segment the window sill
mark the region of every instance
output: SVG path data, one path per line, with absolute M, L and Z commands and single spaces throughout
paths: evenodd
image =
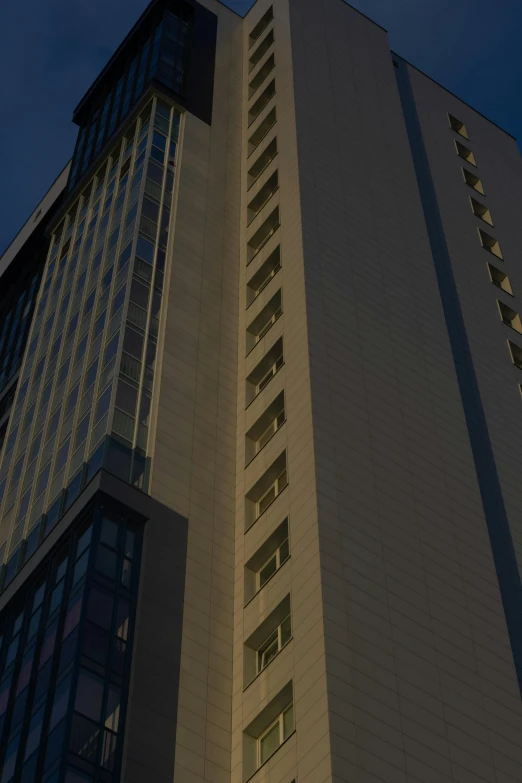
M 494 223 L 491 223 L 485 220 L 481 216 L 476 214 L 477 213 L 473 212 L 473 215 L 483 223 L 490 227 L 491 228 L 495 228 Z
M 504 289 L 499 285 L 496 283 L 492 281 L 491 281 L 494 286 L 500 291 L 505 294 L 511 296 L 509 297 L 514 298 L 514 294 L 509 292 Z
M 502 321 L 502 324 L 510 329 L 520 336 L 522 336 L 522 332 L 515 328 L 505 321 Z
M 244 609 L 257 597 L 266 586 L 281 570 L 284 566 L 290 559 L 291 555 L 289 554 L 288 556 L 275 572 L 268 578 L 261 588 L 258 589 L 248 600 L 244 605 Z
M 284 361 L 276 372 L 270 379 L 266 385 L 264 386 L 262 390 L 260 390 L 248 404 L 245 409 L 246 410 L 252 405 L 254 401 L 258 399 L 260 396 L 265 390 L 276 376 L 277 376 L 280 371 L 285 365 Z
M 488 198 L 487 197 L 486 193 L 476 189 L 476 188 L 465 181 L 465 184 L 476 193 L 480 196 L 486 198 Z
M 272 506 L 281 496 L 286 490 L 289 484 L 288 481 L 285 486 L 273 500 L 269 504 L 257 518 L 252 523 L 248 528 L 245 528 L 245 534 L 251 530 L 255 525 L 266 513 Z
M 244 686 L 243 691 L 244 692 L 263 674 L 265 673 L 270 666 L 288 646 L 293 639 L 292 635 L 285 644 L 262 670 L 256 674 L 254 678 L 246 685 Z
M 266 442 L 259 450 L 249 461 L 245 463 L 245 469 L 254 462 L 256 458 L 265 448 L 277 434 L 282 428 L 286 422 L 286 417 L 285 419 L 275 432 L 274 432 Z

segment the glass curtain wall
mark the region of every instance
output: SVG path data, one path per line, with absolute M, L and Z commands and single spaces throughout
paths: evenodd
M 0 562 L 5 562 L 0 590 L 7 584 L 91 478 L 103 466 L 134 485 L 146 490 L 150 421 L 159 328 L 181 117 L 181 112 L 156 96 L 123 135 L 53 234 L 14 405 L 0 462 Z
M 114 87 L 95 99 L 94 108 L 80 129 L 74 154 L 69 182 L 69 189 L 73 188 L 78 179 L 84 174 L 100 152 L 105 142 L 111 137 L 115 130 L 138 100 L 151 80 L 156 78 L 176 93 L 182 94 L 185 68 L 188 33 L 193 13 L 190 5 L 178 4 L 177 12 L 165 11 L 162 17 L 156 20 L 148 36 L 135 45 L 125 64 L 111 76 L 110 83 Z
M 134 619 L 137 597 L 142 528 L 124 516 L 101 506 L 89 511 L 69 534 L 58 551 L 49 557 L 23 592 L 14 598 L 0 617 L 0 783 L 56 783 L 77 781 L 111 783 L 118 779 L 129 678 Z

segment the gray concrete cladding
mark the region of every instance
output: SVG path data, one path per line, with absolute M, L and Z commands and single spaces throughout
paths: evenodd
M 164 351 L 151 494 L 189 519 L 177 724 L 165 732 L 165 743 L 175 742 L 175 762 L 167 751 L 159 764 L 143 752 L 135 779 L 183 783 L 389 783 L 515 783 L 520 780 L 522 707 L 467 427 L 392 60 L 385 32 L 340 0 L 259 0 L 243 21 L 218 3 L 204 3 L 219 16 L 213 126 L 187 116 L 180 167 L 169 304 L 163 337 Z M 516 542 L 518 433 L 518 379 L 501 342 L 506 339 L 476 229 L 447 112 L 473 128 L 494 219 L 503 223 L 502 244 L 514 258 L 518 234 L 508 184 L 521 165 L 511 140 L 482 117 L 415 70 L 411 78 L 439 200 L 509 516 Z M 291 640 L 252 681 L 252 650 L 245 670 L 245 643 L 259 636 L 283 607 L 291 606 Z M 259 769 L 250 749 L 266 718 L 284 709 L 291 697 L 296 729 Z M 280 460 L 286 463 L 288 483 L 256 520 L 251 499 Z M 276 400 L 284 399 L 283 423 L 258 453 L 246 437 Z M 290 555 L 261 590 L 254 572 L 289 534 Z M 276 296 L 283 312 L 259 341 L 248 331 Z M 274 18 L 256 54 L 248 35 L 273 4 Z M 266 204 L 254 197 L 271 177 L 279 186 Z M 272 364 L 282 354 L 274 376 L 263 388 L 253 387 Z M 160 727 L 163 708 L 150 699 L 150 719 Z M 139 707 L 133 712 L 136 728 L 149 720 Z M 252 165 L 265 154 L 267 165 Z

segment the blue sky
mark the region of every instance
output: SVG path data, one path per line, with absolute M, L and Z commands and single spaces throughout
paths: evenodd
M 0 131 L 0 253 L 8 245 L 72 154 L 77 129 L 71 122 L 72 110 L 148 3 L 148 0 L 43 0 L 1 0 L 0 5 L 0 28 L 3 32 L 0 54 L 0 104 L 2 108 Z M 353 0 L 352 4 L 388 30 L 391 48 L 522 141 L 522 60 L 520 34 L 522 27 L 522 3 L 517 0 L 389 0 Z M 253 4 L 247 0 L 231 0 L 226 4 L 243 14 Z

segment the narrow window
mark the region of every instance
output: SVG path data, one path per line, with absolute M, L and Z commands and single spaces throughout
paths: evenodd
M 273 6 L 270 6 L 269 8 L 261 18 L 259 22 L 255 26 L 252 30 L 249 36 L 249 47 L 251 47 L 260 36 L 273 19 Z
M 477 166 L 475 157 L 472 151 L 468 148 L 461 144 L 459 141 L 455 140 L 455 144 L 456 150 L 458 155 L 472 165 Z
M 510 351 L 513 364 L 522 370 L 522 348 L 508 340 L 508 346 Z
M 506 305 L 501 301 L 497 300 L 497 302 L 502 322 L 507 325 L 516 331 L 522 334 L 522 324 L 519 314 L 511 308 Z
M 263 543 L 245 565 L 245 601 L 248 602 L 274 576 L 290 557 L 289 530 L 288 519 L 285 519 Z
M 284 392 L 281 392 L 273 401 L 248 431 L 246 435 L 246 458 L 248 464 L 256 455 L 282 426 L 286 421 L 285 411 Z
M 293 731 L 294 727 L 293 704 L 290 704 L 278 717 L 275 722 L 271 725 L 259 739 L 258 744 L 258 765 L 260 766 L 266 762 L 278 749 Z
M 249 59 L 249 71 L 252 71 L 255 67 L 261 60 L 266 53 L 270 48 L 274 42 L 274 33 L 273 29 L 271 29 L 255 50 Z
M 275 107 L 269 111 L 264 119 L 259 125 L 254 133 L 250 137 L 248 143 L 249 147 L 248 150 L 248 154 L 251 155 L 265 137 L 276 122 L 276 110 Z
M 291 680 L 263 709 L 245 729 L 243 735 L 243 779 L 246 780 L 270 758 L 290 736 L 295 731 L 293 696 L 293 684 Z
M 291 618 L 289 614 L 274 631 L 263 642 L 257 651 L 257 670 L 259 674 L 283 648 L 287 644 L 291 637 Z
M 246 383 L 246 390 L 247 404 L 249 404 L 268 384 L 282 366 L 284 362 L 283 355 L 283 341 L 280 337 L 262 359 L 254 368 L 248 376 Z
M 250 224 L 260 212 L 277 190 L 279 186 L 278 175 L 277 169 L 267 180 L 252 199 L 248 205 L 248 224 Z
M 276 90 L 275 85 L 275 79 L 272 79 L 263 92 L 250 108 L 248 115 L 248 122 L 250 126 L 267 105 L 275 94 Z
M 266 335 L 272 326 L 278 319 L 282 313 L 282 293 L 280 288 L 267 303 L 256 318 L 251 322 L 247 328 L 247 336 L 246 345 L 247 353 L 255 347 Z
M 250 188 L 257 181 L 259 177 L 277 155 L 277 138 L 274 138 L 266 147 L 248 171 L 248 187 Z
M 500 259 L 503 259 L 503 257 L 498 240 L 485 232 L 481 229 L 478 229 L 480 240 L 483 247 L 491 253 L 496 256 Z
M 266 583 L 281 567 L 285 563 L 289 556 L 289 542 L 287 537 L 275 551 L 267 561 L 262 565 L 257 574 L 258 589 L 261 589 Z
M 486 222 L 493 227 L 493 222 L 492 217 L 490 211 L 486 206 L 482 204 L 472 197 L 470 197 L 471 207 L 474 214 Z
M 509 294 L 509 295 L 513 296 L 513 292 L 508 276 L 498 268 L 488 263 L 488 269 L 492 283 L 502 290 Z
M 465 183 L 483 196 L 485 192 L 483 185 L 480 179 L 474 174 L 463 167 L 462 166 L 462 171 Z
M 246 494 L 245 515 L 245 522 L 247 530 L 268 508 L 277 498 L 288 485 L 288 480 L 286 450 L 279 455 L 256 483 Z
M 247 252 L 247 262 L 250 263 L 255 256 L 274 234 L 279 227 L 280 223 L 279 207 L 276 207 L 268 216 L 256 232 L 252 235 L 248 241 Z
M 292 635 L 290 597 L 289 593 L 269 614 L 244 643 L 244 683 L 245 687 L 259 674 L 266 668 L 291 639 Z
M 250 82 L 249 87 L 249 99 L 252 97 L 275 67 L 275 58 L 273 53 L 267 60 Z
M 464 138 L 469 139 L 468 133 L 464 123 L 459 120 L 452 115 L 448 113 L 448 117 L 450 126 L 452 130 L 464 137 Z
M 247 307 L 251 304 L 270 282 L 281 268 L 281 255 L 279 244 L 254 275 L 250 279 L 247 283 Z

